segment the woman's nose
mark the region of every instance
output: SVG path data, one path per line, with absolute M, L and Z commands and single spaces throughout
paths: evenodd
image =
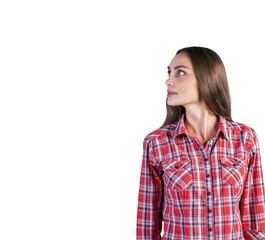
M 166 85 L 173 85 L 173 84 L 170 80 L 170 78 L 168 78 L 165 82 Z

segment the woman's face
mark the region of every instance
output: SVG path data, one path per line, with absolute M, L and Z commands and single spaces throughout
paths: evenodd
M 168 95 L 167 100 L 167 104 L 173 106 L 181 105 L 186 108 L 189 104 L 198 103 L 199 99 L 199 96 L 197 84 L 197 80 L 195 77 L 191 63 L 185 52 L 181 52 L 174 57 L 171 61 L 168 71 L 169 71 L 169 76 L 165 83 L 166 83 L 168 89 L 166 90 L 176 92 L 172 95 Z

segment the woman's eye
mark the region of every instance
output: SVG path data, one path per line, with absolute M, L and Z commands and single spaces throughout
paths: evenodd
M 181 72 L 185 74 L 185 72 L 181 70 L 179 70 L 178 73 Z M 180 76 L 182 76 L 181 74 Z
M 184 76 L 182 75 L 178 74 L 181 72 L 185 74 L 185 72 L 181 70 L 180 70 L 176 73 L 180 76 Z M 168 71 L 168 75 L 169 77 L 171 72 L 169 71 Z

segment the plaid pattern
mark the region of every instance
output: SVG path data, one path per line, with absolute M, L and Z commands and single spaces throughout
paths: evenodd
M 217 240 L 265 239 L 265 196 L 262 166 L 259 143 L 255 130 L 245 124 L 229 121 L 218 115 L 219 127 L 218 132 L 214 138 L 210 139 L 205 147 L 201 144 L 197 138 L 189 136 L 185 128 L 183 112 L 180 120 L 151 132 L 143 140 L 143 155 L 139 188 L 136 235 L 138 240 L 206 240 L 210 239 Z M 164 233 L 162 237 L 162 220 L 164 225 Z

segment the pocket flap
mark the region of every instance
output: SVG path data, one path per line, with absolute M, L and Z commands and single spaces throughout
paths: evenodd
M 174 161 L 173 163 L 169 164 L 165 171 L 166 175 L 164 176 L 167 184 L 170 188 L 177 190 L 183 190 L 187 188 L 192 186 L 193 182 L 192 164 L 188 157 L 180 160 Z
M 231 167 L 237 168 L 241 166 L 246 167 L 246 166 L 242 159 L 236 158 L 228 158 L 225 157 L 221 158 L 221 163 L 226 166 Z
M 222 179 L 226 182 L 235 186 L 243 186 L 247 173 L 247 168 L 243 160 L 238 158 L 228 158 L 224 157 L 220 159 L 222 165 L 221 167 L 222 175 Z

